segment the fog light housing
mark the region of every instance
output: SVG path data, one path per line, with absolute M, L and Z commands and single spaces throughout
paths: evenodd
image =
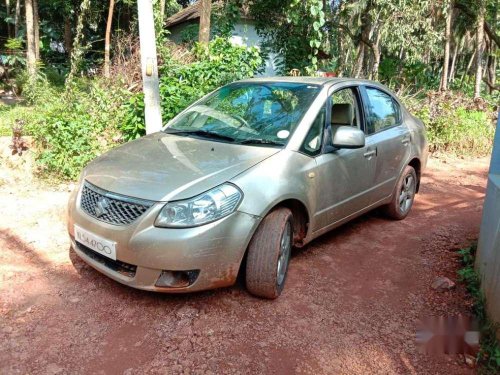
M 155 285 L 156 287 L 160 287 L 177 288 L 187 287 L 193 284 L 196 280 L 199 274 L 200 270 L 178 271 L 173 271 L 163 270 Z

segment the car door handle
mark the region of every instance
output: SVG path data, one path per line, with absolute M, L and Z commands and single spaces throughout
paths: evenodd
M 367 158 L 371 158 L 372 156 L 376 156 L 377 152 L 377 150 L 375 149 L 373 150 L 371 150 L 364 153 L 364 157 Z
M 403 145 L 408 145 L 410 143 L 411 139 L 411 137 L 409 136 L 405 137 L 401 140 L 401 141 Z

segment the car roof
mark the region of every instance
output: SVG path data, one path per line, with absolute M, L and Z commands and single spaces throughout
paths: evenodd
M 275 76 L 271 77 L 261 77 L 244 79 L 236 82 L 282 82 L 301 83 L 313 85 L 318 85 L 322 87 L 331 87 L 337 84 L 366 85 L 380 89 L 393 97 L 399 104 L 399 105 L 404 107 L 404 105 L 393 91 L 386 86 L 376 81 L 346 77 L 323 77 L 301 76 L 294 77 L 290 76 Z
M 285 82 L 300 83 L 321 85 L 330 84 L 328 85 L 339 83 L 349 82 L 354 83 L 361 84 L 361 83 L 373 85 L 382 86 L 381 84 L 377 82 L 364 79 L 360 79 L 345 77 L 340 78 L 324 77 L 298 76 L 296 77 L 286 76 L 276 76 L 272 77 L 262 77 L 245 79 L 238 82 Z

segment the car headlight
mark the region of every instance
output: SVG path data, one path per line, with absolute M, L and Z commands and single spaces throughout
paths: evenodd
M 215 221 L 228 215 L 235 211 L 243 196 L 242 192 L 238 188 L 231 184 L 226 183 L 210 190 L 195 197 L 186 200 L 170 202 L 163 207 L 155 221 L 155 226 L 162 227 L 174 227 L 178 228 L 199 226 L 205 224 Z

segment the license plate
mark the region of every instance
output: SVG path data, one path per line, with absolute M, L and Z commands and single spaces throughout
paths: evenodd
M 94 234 L 75 225 L 74 229 L 76 241 L 102 255 L 114 260 L 116 260 L 116 242 L 110 241 L 103 238 Z

